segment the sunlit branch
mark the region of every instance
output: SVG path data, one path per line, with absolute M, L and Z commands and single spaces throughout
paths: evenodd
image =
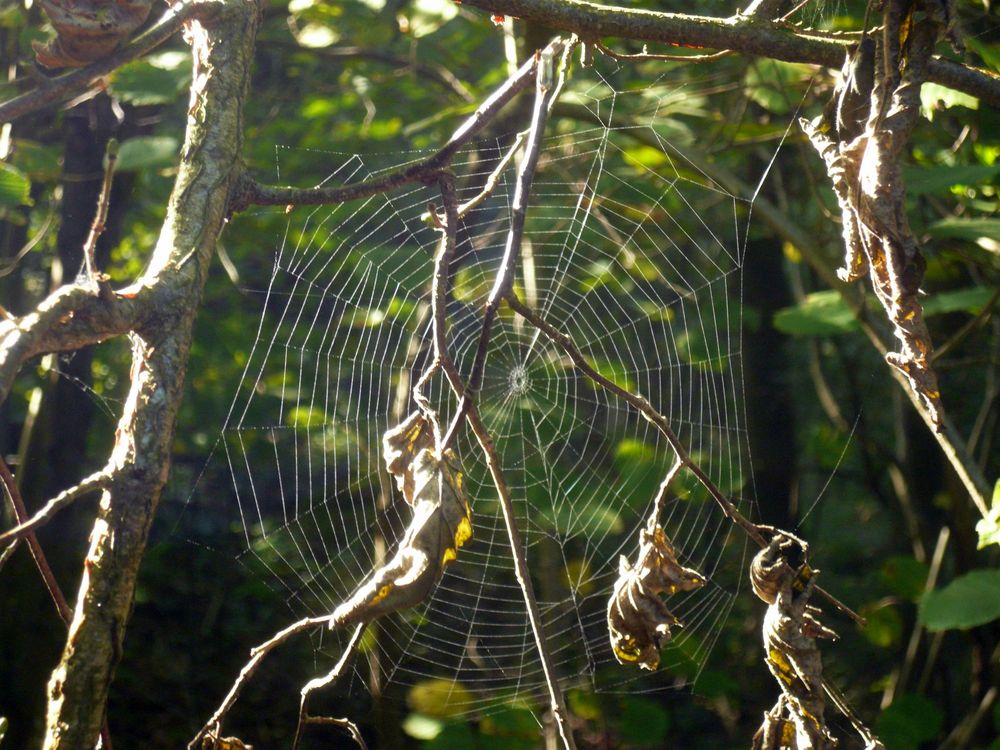
M 22 317 L 0 321 L 0 402 L 5 400 L 21 366 L 30 357 L 43 353 L 74 350 L 132 330 L 148 314 L 149 300 L 138 291 L 135 296 L 99 297 L 89 283 L 63 286 L 54 292 L 31 313 Z
M 469 404 L 480 388 L 488 353 L 488 347 L 494 321 L 503 297 L 512 288 L 515 270 L 520 257 L 525 219 L 536 166 L 551 105 L 555 100 L 564 81 L 566 58 L 570 47 L 557 40 L 539 54 L 539 69 L 537 91 L 524 155 L 518 173 L 510 213 L 510 223 L 503 255 L 484 309 L 480 335 L 466 390 L 461 399 L 458 410 L 444 439 L 445 447 L 450 444 Z M 548 77 L 553 77 L 552 67 L 556 53 L 562 56 L 559 73 L 559 82 L 542 80 L 543 65 L 550 67 Z
M 332 620 L 332 615 L 304 618 L 278 632 L 266 641 L 250 650 L 250 659 L 245 663 L 232 687 L 220 705 L 188 745 L 188 750 L 196 750 L 200 745 L 202 738 L 211 734 L 218 735 L 223 720 L 249 680 L 269 653 L 299 633 L 327 624 Z
M 633 62 L 652 61 L 689 62 L 693 63 L 714 61 L 731 54 L 732 50 L 721 50 L 714 53 L 685 55 L 649 53 L 645 51 L 641 53 L 618 53 L 599 41 L 594 43 L 594 47 L 604 55 L 616 60 Z
M 19 519 L 18 525 L 0 534 L 0 544 L 15 541 L 34 531 L 48 522 L 62 509 L 81 497 L 104 487 L 109 477 L 107 470 L 102 470 L 87 477 L 76 485 L 61 492 L 55 497 L 50 500 L 30 518 Z
M 739 53 L 792 62 L 810 63 L 838 69 L 854 43 L 851 39 L 819 38 L 805 30 L 789 29 L 786 23 L 767 21 L 756 17 L 740 15 L 724 18 L 662 12 L 600 4 L 578 0 L 465 0 L 464 4 L 495 14 L 509 15 L 550 28 L 575 33 L 585 42 L 610 37 L 718 50 L 728 49 Z M 1000 76 L 942 58 L 933 58 L 928 65 L 929 80 L 977 97 L 996 107 L 1000 106 Z
M 304 728 L 308 724 L 329 724 L 339 726 L 349 733 L 362 750 L 368 749 L 357 726 L 349 718 L 340 718 L 313 716 L 308 715 L 308 703 L 309 697 L 313 691 L 325 688 L 338 680 L 349 659 L 355 652 L 361 640 L 362 635 L 367 625 L 363 622 L 357 625 L 342 653 L 340 658 L 328 674 L 322 677 L 311 680 L 304 685 L 301 691 L 299 719 L 291 750 L 297 750 L 299 745 Z
M 514 96 L 534 82 L 538 60 L 532 57 L 512 76 L 478 107 L 472 115 L 454 132 L 446 144 L 433 154 L 406 167 L 375 178 L 334 188 L 297 188 L 263 185 L 246 173 L 230 198 L 230 213 L 236 213 L 252 205 L 320 205 L 341 203 L 382 193 L 405 184 L 433 182 L 439 173 L 447 167 L 458 150 L 470 142 Z
M 186 20 L 213 10 L 215 3 L 187 1 L 172 4 L 156 24 L 138 36 L 126 46 L 109 56 L 72 72 L 50 79 L 43 79 L 37 88 L 0 104 L 0 122 L 9 122 L 54 103 L 68 99 L 89 89 L 120 66 L 145 54 L 165 42 L 178 31 Z
M 464 415 L 482 450 L 500 502 L 513 561 L 514 572 L 521 590 L 550 698 L 550 708 L 564 748 L 571 750 L 576 748 L 565 700 L 560 686 L 528 569 L 524 545 L 517 523 L 512 497 L 490 434 L 481 419 L 473 397 L 463 382 L 450 356 L 447 343 L 446 302 L 450 263 L 454 255 L 459 214 L 453 179 L 449 176 L 440 181 L 445 220 L 440 248 L 435 260 L 432 297 L 435 352 L 435 364 L 442 368 L 455 396 L 460 400 L 460 409 L 449 431 L 450 436 L 455 434 L 455 428 Z M 540 84 L 536 93 L 536 107 L 545 100 L 548 93 Z M 443 450 L 448 440 L 447 436 L 438 449 Z

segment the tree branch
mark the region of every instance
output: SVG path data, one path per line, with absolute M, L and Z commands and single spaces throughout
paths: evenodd
M 145 54 L 168 40 L 186 21 L 203 12 L 210 4 L 196 0 L 184 0 L 169 7 L 157 23 L 135 38 L 131 43 L 109 56 L 94 63 L 58 77 L 46 80 L 34 90 L 0 103 L 0 122 L 10 122 L 49 105 L 70 98 L 87 90 L 120 66 Z
M 50 521 L 58 511 L 67 506 L 82 496 L 103 488 L 107 484 L 109 474 L 105 468 L 83 479 L 76 485 L 63 491 L 49 501 L 31 517 L 19 518 L 18 525 L 0 534 L 0 544 L 16 541 Z
M 575 33 L 586 42 L 606 37 L 617 37 L 689 47 L 726 50 L 791 62 L 800 62 L 840 68 L 846 54 L 854 45 L 851 40 L 819 38 L 802 31 L 789 29 L 787 25 L 765 21 L 759 18 L 739 15 L 723 18 L 659 12 L 592 3 L 581 0 L 465 0 L 464 4 L 495 14 L 510 15 L 555 29 Z M 1000 107 L 1000 76 L 945 59 L 935 58 L 928 63 L 928 75 L 930 80 L 977 97 L 995 107 Z
M 133 315 L 131 386 L 116 433 L 116 442 L 109 461 L 109 480 L 91 536 L 74 617 L 62 657 L 50 680 L 45 750 L 76 750 L 93 746 L 101 724 L 114 669 L 121 656 L 125 629 L 132 608 L 138 571 L 160 495 L 169 471 L 176 415 L 182 395 L 195 315 L 216 242 L 225 221 L 228 197 L 239 172 L 243 124 L 242 110 L 247 90 L 260 4 L 241 0 L 201 0 L 198 10 L 215 11 L 206 23 L 193 19 L 188 30 L 194 62 L 191 102 L 181 160 L 161 232 L 147 272 L 137 285 L 144 293 L 147 313 Z M 132 304 L 135 300 L 117 300 L 116 305 Z
M 230 202 L 230 213 L 237 213 L 252 205 L 319 205 L 339 203 L 371 196 L 412 182 L 431 183 L 446 168 L 457 151 L 472 140 L 516 94 L 531 85 L 535 78 L 537 60 L 533 57 L 523 64 L 519 70 L 478 107 L 472 115 L 453 133 L 446 144 L 433 154 L 406 167 L 372 179 L 335 188 L 297 188 L 272 186 L 259 183 L 247 174 L 235 189 Z
M 126 333 L 140 324 L 148 314 L 149 295 L 129 292 L 109 299 L 101 298 L 91 283 L 66 285 L 55 291 L 31 313 L 20 318 L 12 318 L 0 321 L 0 403 L 6 400 L 20 367 L 28 359 L 40 353 L 70 351 Z

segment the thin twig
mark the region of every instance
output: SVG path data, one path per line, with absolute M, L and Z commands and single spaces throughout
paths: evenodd
M 35 534 L 29 530 L 25 538 L 39 572 L 54 603 L 61 620 L 69 627 L 73 613 L 58 584 Z M 0 478 L 5 486 L 9 500 L 15 515 L 15 519 L 22 525 L 28 518 L 28 513 L 13 475 L 4 460 L 0 457 Z
M 229 209 L 232 214 L 241 211 L 252 205 L 320 205 L 340 203 L 382 193 L 399 186 L 415 182 L 432 183 L 439 173 L 448 166 L 457 151 L 472 140 L 515 95 L 529 86 L 535 79 L 537 60 L 533 57 L 524 63 L 520 69 L 478 107 L 474 113 L 455 131 L 445 145 L 433 154 L 406 167 L 371 179 L 334 188 L 298 188 L 271 186 L 259 183 L 246 173 L 234 192 Z
M 10 122 L 49 105 L 69 98 L 86 90 L 122 65 L 145 54 L 166 41 L 188 20 L 197 14 L 210 12 L 213 4 L 188 0 L 171 5 L 157 23 L 135 38 L 131 43 L 109 56 L 72 72 L 46 81 L 34 90 L 0 103 L 0 122 Z
M 82 480 L 76 485 L 61 492 L 49 501 L 31 517 L 20 521 L 18 525 L 0 534 L 0 544 L 17 540 L 47 523 L 62 509 L 84 495 L 103 488 L 107 484 L 109 477 L 107 470 L 103 469 Z
M 464 386 L 448 352 L 445 307 L 449 264 L 455 250 L 458 219 L 458 209 L 453 180 L 442 180 L 441 185 L 445 216 L 441 248 L 436 259 L 434 276 L 433 317 L 435 349 L 435 359 L 443 369 L 455 395 L 465 407 L 464 415 L 482 450 L 500 501 L 512 556 L 515 576 L 519 583 L 549 694 L 551 711 L 564 747 L 568 750 L 576 750 L 575 742 L 569 722 L 569 715 L 552 658 L 529 572 L 523 543 L 517 523 L 510 491 L 505 479 L 491 436 L 480 418 L 473 398 L 467 398 L 469 390 Z M 536 96 L 536 103 L 546 97 L 540 86 Z
M 217 709 L 188 745 L 188 750 L 196 750 L 202 738 L 210 733 L 219 734 L 223 720 L 249 680 L 267 655 L 276 648 L 297 634 L 329 623 L 333 615 L 304 618 L 288 626 L 251 650 L 249 660 L 245 663 L 231 689 Z
M 755 524 L 742 515 L 731 501 L 691 457 L 665 417 L 656 410 L 645 397 L 624 389 L 594 369 L 575 345 L 570 337 L 557 329 L 518 299 L 515 294 L 509 293 L 505 299 L 514 311 L 530 322 L 551 340 L 562 348 L 581 372 L 634 407 L 659 430 L 673 449 L 678 459 L 699 481 L 731 521 L 744 530 L 747 535 L 762 548 L 768 543 L 765 534 L 775 532 L 770 527 Z M 863 627 L 866 620 L 823 588 L 816 585 L 815 590 L 823 596 L 837 609 Z
M 311 680 L 305 684 L 301 690 L 299 721 L 296 730 L 291 750 L 297 750 L 306 724 L 332 724 L 345 729 L 363 750 L 368 749 L 356 725 L 348 718 L 318 717 L 308 716 L 308 700 L 311 693 L 316 690 L 325 688 L 336 681 L 359 644 L 367 623 L 363 622 L 357 625 L 340 658 L 330 672 L 323 677 Z
M 721 50 L 713 53 L 685 55 L 671 54 L 658 54 L 645 52 L 632 54 L 615 52 L 600 41 L 596 41 L 592 44 L 603 54 L 615 60 L 636 62 L 649 60 L 696 63 L 717 60 L 732 54 L 732 50 Z
M 973 332 L 987 322 L 994 308 L 1000 300 L 1000 287 L 998 287 L 977 315 L 969 320 L 950 338 L 942 345 L 936 348 L 931 358 L 932 363 L 946 355 Z
M 96 264 L 96 245 L 105 228 L 110 201 L 110 196 L 116 162 L 118 154 L 118 143 L 116 139 L 112 138 L 107 141 L 106 152 L 106 162 L 101 189 L 95 214 L 89 233 L 83 248 L 86 269 L 89 280 L 97 287 L 101 287 L 101 281 Z M 104 280 L 104 286 L 108 281 Z
M 73 612 L 61 590 L 38 540 L 33 531 L 28 530 L 24 537 L 41 576 L 49 592 L 60 618 L 66 626 L 70 627 L 73 616 Z M 19 526 L 24 525 L 28 520 L 27 510 L 19 491 L 16 480 L 4 460 L 0 457 L 0 475 Z M 110 730 L 106 717 L 101 726 L 102 750 L 112 750 Z M 0 567 L 13 551 L 22 537 L 17 536 L 0 557 Z
M 454 438 L 466 410 L 481 386 L 493 324 L 502 299 L 512 287 L 515 270 L 520 254 L 528 202 L 551 103 L 560 86 L 544 83 L 539 73 L 531 124 L 523 158 L 518 173 L 511 209 L 510 227 L 508 231 L 504 253 L 484 309 L 480 335 L 466 390 L 462 397 L 456 414 L 444 438 L 443 447 L 447 447 Z M 560 42 L 558 48 L 551 45 L 536 57 L 548 56 L 548 60 L 557 51 L 565 52 L 566 47 Z

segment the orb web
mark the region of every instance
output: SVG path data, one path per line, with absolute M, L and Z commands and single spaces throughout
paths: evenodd
M 414 408 L 410 389 L 428 362 L 432 336 L 428 307 L 432 259 L 440 235 L 424 214 L 441 196 L 419 184 L 348 204 L 291 210 L 268 275 L 249 285 L 261 311 L 248 361 L 220 439 L 246 544 L 243 562 L 283 588 L 295 617 L 329 614 L 391 553 L 411 515 L 382 468 L 381 436 Z M 740 385 L 740 293 L 743 238 L 751 201 L 725 191 L 685 159 L 670 105 L 684 98 L 664 80 L 636 92 L 618 91 L 597 73 L 591 84 L 575 81 L 563 98 L 572 117 L 555 117 L 545 138 L 529 205 L 515 292 L 575 342 L 599 373 L 644 396 L 662 413 L 703 470 L 745 511 L 749 501 L 740 496 L 748 463 Z M 621 400 L 580 375 L 566 355 L 528 323 L 503 308 L 493 331 L 479 404 L 511 489 L 544 626 L 563 687 L 600 691 L 648 691 L 685 685 L 698 675 L 740 586 L 743 541 L 693 478 L 676 481 L 661 522 L 684 563 L 708 578 L 705 588 L 670 598 L 668 605 L 685 624 L 663 651 L 660 671 L 652 676 L 614 661 L 604 617 L 621 556 L 633 556 L 659 484 L 674 454 L 654 427 Z M 410 685 L 438 677 L 458 681 L 452 711 L 478 713 L 504 701 L 541 698 L 545 687 L 496 494 L 478 446 L 463 429 L 455 445 L 473 512 L 473 535 L 424 604 L 380 621 L 378 636 L 363 643 L 374 654 L 382 683 Z M 447 313 L 452 357 L 467 378 L 482 326 L 482 306 L 497 271 L 508 229 L 517 163 L 501 171 L 494 191 L 459 226 Z M 425 156 L 422 152 L 367 155 L 313 152 L 308 157 L 329 164 L 328 186 L 369 178 Z M 460 202 L 475 197 L 508 148 L 510 138 L 472 144 L 453 160 Z M 456 403 L 439 377 L 426 390 L 445 421 L 454 415 Z M 327 635 L 316 645 L 326 659 L 337 658 L 339 643 Z M 367 663 L 352 678 L 359 691 L 367 684 Z M 303 155 L 295 149 L 277 149 L 279 171 L 284 154 Z

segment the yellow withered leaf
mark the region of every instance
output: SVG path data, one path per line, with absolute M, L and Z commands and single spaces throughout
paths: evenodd
M 695 570 L 683 567 L 676 559 L 676 553 L 662 528 L 657 524 L 652 531 L 647 527 L 640 531 L 640 546 L 636 566 L 632 566 L 623 555 L 620 559 L 620 573 L 608 605 L 607 621 L 613 652 L 620 663 L 637 663 L 642 669 L 655 670 L 659 664 L 659 649 L 669 641 L 672 627 L 682 624 L 669 610 L 659 594 L 672 595 L 682 591 L 690 591 L 704 585 L 705 579 Z

